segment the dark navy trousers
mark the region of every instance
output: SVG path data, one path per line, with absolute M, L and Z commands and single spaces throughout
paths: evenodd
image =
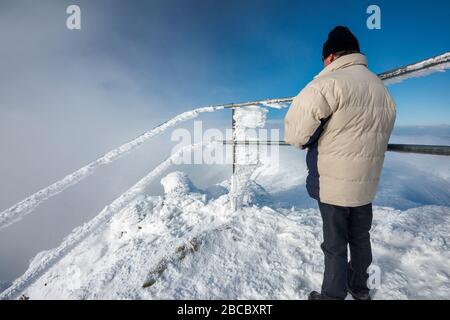
M 357 207 L 344 207 L 318 202 L 323 222 L 323 234 L 324 240 L 321 246 L 325 257 L 325 268 L 323 282 L 321 292 L 325 299 L 345 299 L 349 290 L 355 293 L 368 293 L 367 281 L 368 277 L 367 270 L 372 261 L 372 255 L 369 230 L 371 229 L 373 215 L 372 210 L 372 203 Z M 350 261 L 348 261 L 348 246 L 350 250 Z

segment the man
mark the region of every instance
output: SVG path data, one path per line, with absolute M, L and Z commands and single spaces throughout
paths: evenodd
M 394 125 L 396 114 L 395 103 L 381 81 L 375 74 L 368 70 L 366 57 L 360 53 L 359 42 L 347 27 L 337 26 L 329 34 L 323 48 L 324 69 L 296 96 L 285 118 L 285 139 L 289 144 L 302 149 L 308 148 L 306 159 L 309 173 L 305 182 L 309 195 L 317 200 L 323 221 L 323 234 L 324 240 L 321 246 L 325 257 L 325 269 L 321 293 L 313 291 L 309 296 L 309 300 L 328 299 L 345 299 L 348 292 L 357 300 L 370 300 L 367 269 L 372 261 L 372 256 L 369 231 L 372 223 L 372 202 L 376 192 L 387 146 Z M 350 263 L 347 257 L 347 248 L 348 244 L 350 248 Z

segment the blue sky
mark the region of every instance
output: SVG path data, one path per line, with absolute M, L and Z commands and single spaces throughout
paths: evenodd
M 163 101 L 177 109 L 186 109 L 190 106 L 243 101 L 262 98 L 295 95 L 322 68 L 321 48 L 329 30 L 336 25 L 348 25 L 359 39 L 362 51 L 368 56 L 370 68 L 377 73 L 448 51 L 450 42 L 449 1 L 362 1 L 358 0 L 328 1 L 268 1 L 264 0 L 224 1 L 103 1 L 92 6 L 87 2 L 79 0 L 84 16 L 84 27 L 79 33 L 90 32 L 98 28 L 96 17 L 101 14 L 108 27 L 103 30 L 104 34 L 90 49 L 103 51 L 124 65 L 139 79 L 145 91 L 154 93 Z M 450 83 L 450 75 L 439 74 L 420 79 L 409 80 L 401 84 L 392 85 L 390 89 L 398 104 L 398 125 L 421 124 L 448 124 L 450 117 L 450 96 L 446 91 Z M 368 30 L 366 26 L 366 8 L 371 4 L 380 5 L 382 16 L 382 30 Z M 83 37 L 68 31 L 68 36 L 77 40 Z
M 22 79 L 44 72 L 44 82 L 39 78 L 41 89 L 37 90 L 32 102 L 48 105 L 46 100 L 57 85 L 61 93 L 63 85 L 86 106 L 93 100 L 89 97 L 93 87 L 83 88 L 81 84 L 92 81 L 98 93 L 107 98 L 105 102 L 89 106 L 89 110 L 103 106 L 102 112 L 113 113 L 117 117 L 132 116 L 160 121 L 195 106 L 295 95 L 322 69 L 321 49 L 329 31 L 336 25 L 347 25 L 359 39 L 363 53 L 367 54 L 370 68 L 377 73 L 448 51 L 450 42 L 450 2 L 446 0 L 426 1 L 375 1 L 347 0 L 337 1 L 229 0 L 134 0 L 130 1 L 108 0 L 47 0 L 38 2 L 29 0 L 4 0 L 0 5 L 5 33 L 10 39 L 3 39 L 2 51 L 6 68 L 16 63 L 23 72 L 15 84 L 7 68 L 0 76 L 15 89 L 29 90 Z M 447 72 L 390 86 L 398 105 L 397 125 L 450 124 L 450 95 L 446 92 L 450 82 L 450 77 Z M 71 4 L 79 4 L 82 11 L 82 30 L 70 31 L 65 28 L 66 7 Z M 382 30 L 368 30 L 366 26 L 366 9 L 372 3 L 381 7 Z M 12 96 L 11 103 L 3 103 L 4 107 L 13 109 L 18 100 L 16 96 Z M 64 102 L 53 97 L 54 102 L 60 105 Z M 18 74 L 17 69 L 11 68 L 11 73 Z M 36 87 L 30 80 L 29 87 Z M 62 117 L 69 115 L 64 111 Z

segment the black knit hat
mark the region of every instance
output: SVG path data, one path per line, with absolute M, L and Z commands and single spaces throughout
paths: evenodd
M 360 52 L 359 43 L 357 39 L 347 27 L 343 26 L 336 26 L 328 35 L 328 39 L 324 44 L 322 53 L 323 59 L 327 58 L 330 54 L 335 53 L 342 51 L 353 51 Z

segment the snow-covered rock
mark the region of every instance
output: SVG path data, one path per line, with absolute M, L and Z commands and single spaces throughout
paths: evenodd
M 164 191 L 167 194 L 175 193 L 180 194 L 186 194 L 191 192 L 198 191 L 197 190 L 192 183 L 186 173 L 178 171 L 169 174 L 162 179 L 161 180 L 161 184 L 163 185 Z

